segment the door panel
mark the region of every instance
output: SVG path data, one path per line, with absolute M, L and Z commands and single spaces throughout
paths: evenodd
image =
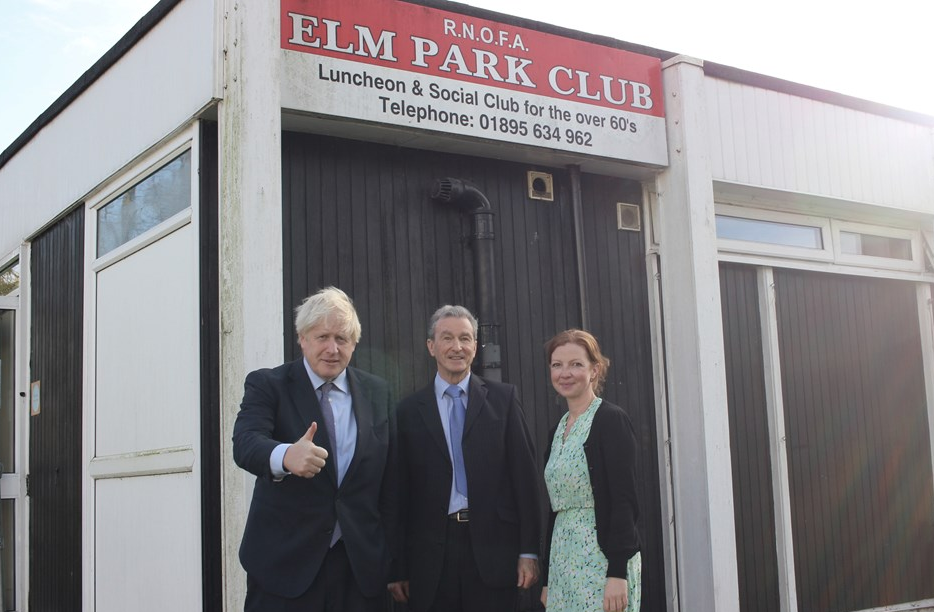
M 721 297 L 734 496 L 734 509 L 740 606 L 742 612 L 780 612 L 780 599 L 773 488 L 770 458 L 770 443 L 758 290 L 757 270 L 754 266 L 720 263 Z
M 91 465 L 94 495 L 95 602 L 97 612 L 184 610 L 202 608 L 200 434 L 200 349 L 197 230 L 189 223 L 96 273 L 96 289 L 94 458 Z
M 17 610 L 17 597 L 21 597 L 20 578 L 24 568 L 21 564 L 21 547 L 22 511 L 25 506 L 22 471 L 25 462 L 21 460 L 20 420 L 26 417 L 21 407 L 26 404 L 18 397 L 18 390 L 22 389 L 19 359 L 21 350 L 19 339 L 20 320 L 19 316 L 19 295 L 0 296 L 0 462 L 2 469 L 0 476 L 0 549 L 0 604 L 3 610 Z M 0 285 L 0 292 L 6 288 Z
M 934 488 L 915 284 L 909 282 L 776 269 L 774 274 L 789 464 L 790 492 L 799 611 L 803 612 L 861 610 L 934 597 Z

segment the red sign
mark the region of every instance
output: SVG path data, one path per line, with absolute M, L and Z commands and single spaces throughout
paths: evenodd
M 656 58 L 397 0 L 280 0 L 281 47 L 287 51 L 282 93 L 283 107 L 322 115 L 498 141 L 514 145 L 526 145 L 659 166 L 668 165 L 661 80 L 661 61 Z
M 281 47 L 285 49 L 465 82 L 663 118 L 660 59 L 621 50 L 396 0 L 281 0 Z M 471 94 L 470 89 L 442 88 L 436 85 L 435 98 L 457 102 Z

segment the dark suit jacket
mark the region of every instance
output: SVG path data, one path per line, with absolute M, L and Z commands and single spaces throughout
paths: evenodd
M 640 541 L 637 525 L 639 510 L 636 489 L 635 468 L 637 445 L 634 429 L 628 414 L 620 407 L 604 400 L 596 410 L 589 435 L 584 444 L 584 451 L 588 466 L 595 505 L 595 518 L 598 544 L 608 560 L 607 577 L 627 578 L 627 565 L 630 558 L 640 550 Z M 551 511 L 546 541 L 546 551 L 550 551 L 551 540 L 556 514 Z M 547 587 L 549 558 L 546 553 L 543 565 L 543 584 Z M 545 456 L 546 465 L 550 455 L 551 443 L 557 431 L 557 423 L 549 436 L 549 444 Z
M 313 581 L 329 548 L 335 520 L 339 519 L 344 543 L 355 576 L 362 592 L 371 597 L 385 591 L 389 567 L 389 554 L 380 503 L 385 500 L 383 482 L 389 447 L 389 393 L 386 381 L 354 368 L 347 368 L 353 410 L 357 426 L 356 448 L 352 461 L 339 489 L 333 462 L 328 461 L 324 470 L 310 480 L 290 475 L 277 482 L 273 479 L 269 465 L 270 454 L 279 443 L 292 443 L 304 435 L 313 420 L 319 423 L 314 442 L 332 454 L 318 399 L 303 363 L 301 359 L 275 368 L 255 371 L 247 375 L 243 401 L 234 426 L 233 451 L 236 464 L 257 476 L 251 505 L 240 549 L 241 564 L 262 590 L 284 597 L 296 597 L 306 591 Z
M 539 477 L 532 443 L 514 386 L 487 380 L 471 375 L 463 440 L 463 450 L 468 487 L 471 542 L 481 578 L 490 587 L 516 586 L 517 564 L 520 553 L 539 554 L 541 529 L 539 498 Z M 393 580 L 410 580 L 410 605 L 413 610 L 425 609 L 434 599 L 442 568 L 453 469 L 443 430 L 433 384 L 402 401 L 396 411 L 398 433 L 394 451 L 398 451 L 396 501 L 394 505 L 400 537 L 398 559 L 393 571 Z

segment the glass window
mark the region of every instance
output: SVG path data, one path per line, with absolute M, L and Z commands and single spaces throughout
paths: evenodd
M 716 215 L 716 228 L 718 238 L 732 240 L 765 243 L 793 247 L 816 249 L 824 249 L 820 227 L 801 225 L 756 219 Z
M 15 377 L 15 333 L 16 327 L 15 318 L 16 310 L 1 309 L 0 314 L 0 461 L 3 473 L 11 473 L 15 471 L 14 453 L 15 431 L 15 406 L 16 398 L 14 385 Z
M 20 265 L 18 261 L 10 265 L 0 271 L 0 296 L 4 296 L 13 294 L 19 289 L 20 279 Z
M 840 245 L 841 253 L 851 255 L 859 255 L 912 261 L 911 240 L 909 239 L 863 233 L 840 231 Z
M 188 207 L 191 202 L 191 151 L 188 150 L 99 209 L 97 215 L 97 256 L 100 257 L 143 233 Z

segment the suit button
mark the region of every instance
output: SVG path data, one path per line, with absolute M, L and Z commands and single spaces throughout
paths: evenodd
M 330 529 L 325 532 L 329 535 L 332 535 L 334 530 L 332 529 Z

